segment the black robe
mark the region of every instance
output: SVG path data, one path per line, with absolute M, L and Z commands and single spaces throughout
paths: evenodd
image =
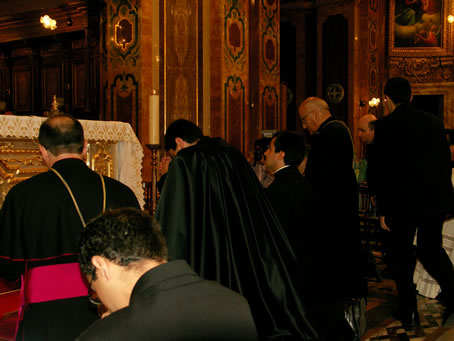
M 321 124 L 316 134 L 311 137 L 311 146 L 305 171 L 305 176 L 310 183 L 314 192 L 315 200 L 316 227 L 324 236 L 324 240 L 320 247 L 324 249 L 323 253 L 319 254 L 321 266 L 319 276 L 324 290 L 331 290 L 330 280 L 334 279 L 336 283 L 334 292 L 339 299 L 345 299 L 364 296 L 367 285 L 364 279 L 366 259 L 361 247 L 359 231 L 358 215 L 359 201 L 358 186 L 352 165 L 354 154 L 353 145 L 348 128 L 341 122 L 330 117 Z
M 17 280 L 24 271 L 24 265 L 27 264 L 27 268 L 57 264 L 78 262 L 79 240 L 83 227 L 70 195 L 59 178 L 51 170 L 37 175 L 18 184 L 9 191 L 0 210 L 0 276 L 10 281 Z M 81 331 L 98 318 L 96 312 L 87 296 L 28 304 L 19 331 L 24 333 L 24 340 L 73 340 Z M 77 159 L 65 159 L 56 162 L 53 166 L 68 183 L 76 199 L 85 221 L 87 222 L 102 212 L 102 188 L 99 176 L 85 165 L 84 161 Z M 130 207 L 140 208 L 133 191 L 120 182 L 104 176 L 106 188 L 107 208 Z
M 264 338 L 274 336 L 284 338 L 291 335 L 292 340 L 313 340 L 315 332 L 308 319 L 308 313 L 301 297 L 302 289 L 300 268 L 287 239 L 253 170 L 241 153 L 221 139 L 204 137 L 196 145 L 180 150 L 170 165 L 157 209 L 156 216 L 161 225 L 166 238 L 171 259 L 185 259 L 199 275 L 207 279 L 215 280 L 245 296 L 249 303 L 260 337 Z

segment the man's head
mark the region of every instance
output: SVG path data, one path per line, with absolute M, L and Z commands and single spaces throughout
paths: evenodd
M 195 144 L 203 135 L 203 134 L 200 128 L 192 122 L 184 119 L 178 119 L 170 124 L 167 129 L 164 139 L 164 146 L 166 150 L 171 152 L 176 153 L 183 148 Z
M 358 124 L 359 138 L 360 136 L 361 141 L 367 144 L 371 144 L 373 142 L 374 138 L 374 134 L 375 122 L 377 119 L 374 114 L 366 114 L 359 119 Z
M 409 104 L 412 98 L 411 90 L 411 86 L 408 80 L 404 78 L 400 77 L 396 77 L 389 79 L 385 85 L 384 89 L 384 93 L 396 106 L 400 104 Z
M 265 166 L 269 169 L 274 172 L 286 165 L 297 166 L 301 163 L 304 158 L 305 152 L 305 145 L 304 138 L 298 133 L 290 131 L 281 131 L 274 134 L 274 135 L 270 143 L 269 149 L 265 153 Z
M 167 261 L 168 255 L 165 239 L 156 220 L 149 215 L 137 209 L 131 208 L 123 208 L 106 212 L 90 222 L 83 231 L 80 243 L 80 264 L 82 272 L 88 277 L 101 300 L 111 312 L 126 306 L 133 287 L 143 273 Z
M 325 120 L 331 116 L 328 105 L 323 99 L 316 97 L 309 97 L 300 104 L 298 111 L 301 122 L 303 128 L 308 130 L 311 135 L 317 132 L 317 131 L 320 126 Z
M 86 143 L 82 126 L 78 120 L 68 115 L 61 115 L 52 117 L 46 120 L 41 124 L 38 138 L 42 155 L 46 164 L 50 167 L 55 160 L 65 155 L 82 158 L 86 151 Z

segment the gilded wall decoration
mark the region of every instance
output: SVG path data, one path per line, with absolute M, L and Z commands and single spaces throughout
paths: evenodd
M 179 0 L 164 0 L 164 58 L 164 113 L 165 117 L 164 124 L 166 126 L 175 119 L 183 118 L 198 123 L 199 109 L 199 52 L 199 32 L 198 27 L 199 21 L 199 1 Z
M 377 59 L 376 55 L 377 53 L 377 30 L 375 18 L 373 18 L 369 25 L 369 91 L 371 98 L 376 96 L 377 91 Z M 371 11 L 373 7 L 371 2 Z M 376 13 L 374 16 L 375 17 Z
M 140 127 L 138 97 L 140 80 L 141 79 L 140 58 L 141 51 L 139 29 L 139 0 L 106 0 L 106 13 L 101 16 L 102 30 L 101 28 L 102 54 L 101 60 L 104 67 L 101 76 L 103 87 L 104 98 L 102 99 L 105 115 L 104 119 L 109 120 L 117 120 L 130 123 L 137 136 L 139 137 Z
M 177 58 L 178 64 L 183 67 L 188 50 L 189 42 L 189 27 L 190 21 L 191 9 L 188 5 L 187 0 L 177 0 L 171 5 L 170 13 L 173 17 L 174 22 L 173 29 L 173 35 L 175 39 L 175 44 L 173 44 Z
M 261 40 L 260 55 L 261 59 L 260 68 L 260 88 L 261 98 L 260 102 L 261 124 L 263 130 L 271 130 L 286 129 L 280 126 L 280 116 L 279 93 L 280 85 L 279 62 L 279 2 L 272 0 L 261 0 L 260 23 Z
M 390 65 L 395 64 L 400 72 L 399 76 L 401 76 L 408 79 L 412 82 L 419 83 L 427 82 L 435 78 L 436 71 L 440 66 L 440 61 L 436 58 L 400 58 L 396 59 L 391 59 Z
M 271 86 L 266 86 L 262 94 L 262 104 L 263 102 L 262 111 L 262 115 L 263 119 L 262 124 L 262 130 L 273 130 L 277 128 L 278 122 L 278 114 L 277 101 L 278 97 L 277 92 L 275 88 Z
M 244 64 L 245 60 L 245 24 L 246 20 L 244 17 L 244 13 L 241 13 L 239 9 L 235 7 L 231 7 L 226 14 L 224 24 L 224 38 L 225 44 L 226 54 L 233 63 L 240 65 Z
M 134 66 L 137 64 L 140 55 L 138 29 L 139 22 L 138 17 L 138 1 L 130 0 L 111 0 L 110 6 L 110 10 L 108 11 L 110 28 L 109 35 L 112 39 L 109 39 L 110 45 L 110 62 L 115 63 L 124 64 Z
M 188 86 L 187 79 L 180 73 L 175 80 L 175 92 L 179 96 L 173 96 L 174 102 L 175 113 L 177 113 L 179 118 L 190 120 L 189 104 L 188 93 Z
M 224 87 L 225 101 L 225 125 L 226 129 L 225 134 L 227 140 L 240 150 L 243 150 L 244 136 L 245 105 L 245 86 L 242 79 L 235 75 L 233 75 L 228 77 Z
M 273 73 L 278 65 L 278 37 L 274 31 L 271 27 L 267 27 L 266 31 L 263 33 L 262 40 L 262 58 L 265 65 L 269 73 Z
M 138 88 L 139 84 L 134 75 L 130 73 L 126 74 L 124 73 L 116 76 L 110 86 L 111 90 L 110 96 L 111 100 L 111 106 L 113 113 L 113 120 L 115 120 L 130 123 L 134 131 L 138 134 L 139 113 L 138 108 Z M 134 113 L 136 115 L 130 115 Z

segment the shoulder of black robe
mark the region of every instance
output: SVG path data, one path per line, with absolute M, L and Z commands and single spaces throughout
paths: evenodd
M 310 323 L 302 295 L 301 273 L 294 254 L 286 237 L 283 232 L 259 181 L 244 156 L 236 149 L 220 139 L 204 137 L 195 145 L 184 149 L 179 152 L 170 165 L 157 209 L 156 216 L 166 237 L 170 259 L 186 259 L 195 271 L 204 278 L 214 280 L 242 294 L 248 301 L 261 337 L 292 335 L 294 340 L 316 340 L 316 333 Z
M 40 261 L 65 256 L 78 254 L 80 233 L 83 227 L 70 195 L 58 177 L 53 172 L 49 171 L 37 175 L 18 184 L 9 191 L 0 210 L 0 258 L 15 261 Z M 86 223 L 100 213 L 102 209 L 102 188 L 99 175 L 88 168 L 82 160 L 76 159 L 67 159 L 56 162 L 54 166 L 68 183 L 75 197 Z M 140 207 L 132 190 L 118 181 L 105 176 L 107 208 L 130 207 Z

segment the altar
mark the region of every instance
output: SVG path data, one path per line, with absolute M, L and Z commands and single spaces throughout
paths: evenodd
M 141 145 L 130 125 L 124 122 L 79 120 L 84 128 L 85 138 L 89 144 L 86 162 L 91 169 L 121 181 L 132 189 L 142 208 L 144 205 L 144 192 L 142 184 L 142 170 L 143 150 Z M 0 116 L 0 207 L 9 189 L 18 183 L 36 174 L 47 171 L 40 154 L 37 140 L 41 123 L 46 118 L 33 116 Z

